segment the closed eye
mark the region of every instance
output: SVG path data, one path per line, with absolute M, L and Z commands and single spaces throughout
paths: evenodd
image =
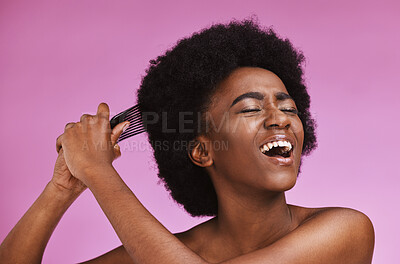
M 259 109 L 245 109 L 241 111 L 240 112 L 240 113 L 244 113 L 255 112 L 262 111 Z
M 298 114 L 298 110 L 294 108 L 291 108 L 287 109 L 281 109 L 282 112 L 289 112 L 297 115 Z
M 282 112 L 287 112 L 292 113 L 297 115 L 298 114 L 298 110 L 294 108 L 290 108 L 288 109 L 281 109 Z M 261 111 L 261 109 L 257 109 L 258 108 L 254 109 L 245 109 L 241 111 L 240 112 L 240 113 L 244 113 L 255 112 Z

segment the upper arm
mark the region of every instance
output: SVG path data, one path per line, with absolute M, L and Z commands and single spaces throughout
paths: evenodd
M 260 263 L 264 264 L 271 263 L 277 264 L 281 263 L 302 264 L 325 263 L 323 264 L 336 263 L 367 264 L 371 263 L 374 246 L 374 232 L 372 224 L 368 217 L 362 213 L 355 210 L 344 208 L 332 208 L 316 215 L 301 225 L 296 229 L 281 239 L 269 246 L 238 257 L 222 263 L 231 264 L 243 264 L 248 263 L 255 264 Z
M 81 263 L 96 264 L 116 264 L 114 263 L 123 264 L 134 264 L 134 263 L 127 252 L 126 252 L 125 248 L 122 245 L 100 256 L 90 260 Z
M 90 260 L 80 263 L 91 264 L 116 264 L 114 263 L 123 264 L 135 264 L 123 246 L 123 245 L 120 246 L 102 255 Z M 176 234 L 172 234 L 179 238 L 181 237 L 181 236 L 180 232 Z

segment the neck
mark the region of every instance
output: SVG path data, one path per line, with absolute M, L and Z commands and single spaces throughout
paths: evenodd
M 225 192 L 223 196 L 218 195 L 218 216 L 214 219 L 215 223 L 215 230 L 226 243 L 233 246 L 232 250 L 241 254 L 244 254 L 249 252 L 269 245 L 276 241 L 292 230 L 292 217 L 291 212 L 286 202 L 285 194 L 283 192 L 279 193 L 266 193 L 249 196 L 249 194 L 240 196 L 236 193 L 230 195 Z

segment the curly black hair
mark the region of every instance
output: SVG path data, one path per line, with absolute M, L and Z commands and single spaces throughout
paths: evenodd
M 181 113 L 205 113 L 218 84 L 237 68 L 246 66 L 263 68 L 273 72 L 282 80 L 286 87 L 288 92 L 295 101 L 304 129 L 304 140 L 302 156 L 307 155 L 317 146 L 315 131 L 316 125 L 310 114 L 310 98 L 304 83 L 302 65 L 304 58 L 303 54 L 295 49 L 288 39 L 282 39 L 270 28 L 261 28 L 254 19 L 248 18 L 241 21 L 233 20 L 228 24 L 216 24 L 193 34 L 192 36 L 179 40 L 176 45 L 154 60 L 150 60 L 150 65 L 137 92 L 139 108 L 142 113 L 149 141 L 154 151 L 154 156 L 158 166 L 158 175 L 175 201 L 183 206 L 187 212 L 193 216 L 216 216 L 218 211 L 217 196 L 212 182 L 205 169 L 194 164 L 189 158 L 186 147 L 203 131 L 198 127 L 204 121 L 202 115 L 192 114 L 190 123 L 186 123 L 186 132 L 182 133 L 179 120 Z M 151 113 L 156 114 L 150 118 L 144 113 Z M 168 119 L 167 123 L 160 120 Z

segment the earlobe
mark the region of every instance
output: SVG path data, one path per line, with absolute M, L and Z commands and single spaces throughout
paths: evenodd
M 191 146 L 188 150 L 188 155 L 190 159 L 191 159 L 193 163 L 201 167 L 207 167 L 212 165 L 213 164 L 213 160 L 211 156 L 209 151 L 208 151 L 206 143 L 202 141 L 195 139 L 197 140 L 191 141 L 190 146 Z

